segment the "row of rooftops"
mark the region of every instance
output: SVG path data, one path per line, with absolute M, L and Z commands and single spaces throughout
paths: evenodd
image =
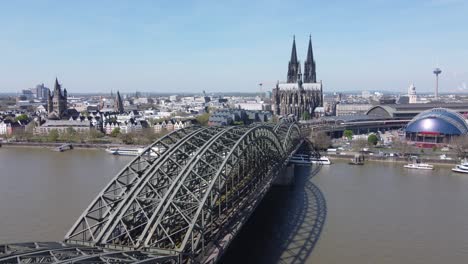
M 234 122 L 242 122 L 246 124 L 254 122 L 266 122 L 271 120 L 272 116 L 271 112 L 267 111 L 260 111 L 237 109 L 223 109 L 215 112 L 210 116 L 209 121 L 209 125 L 220 125 L 224 126 L 226 125 L 230 125 Z

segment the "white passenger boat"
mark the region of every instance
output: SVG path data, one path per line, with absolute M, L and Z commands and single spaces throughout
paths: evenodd
M 432 170 L 434 169 L 433 165 L 425 163 L 411 163 L 403 166 L 406 168 L 412 169 L 427 170 Z
M 443 154 L 439 156 L 441 160 L 451 160 L 453 159 L 445 154 Z
M 115 155 L 130 156 L 137 156 L 143 153 L 144 149 L 145 148 L 124 148 L 118 147 L 116 148 L 107 148 L 106 151 L 107 153 Z
M 301 154 L 297 154 L 293 156 L 292 156 L 290 160 L 288 160 L 292 163 L 299 164 L 314 164 L 329 165 L 332 163 L 331 162 L 328 157 L 324 156 L 319 157 L 315 157 L 307 155 Z
M 142 154 L 144 152 L 146 148 L 132 148 L 120 147 L 117 147 L 113 148 L 107 148 L 105 151 L 110 154 L 116 155 L 129 156 L 138 156 Z M 150 156 L 153 157 L 159 157 L 161 153 L 165 150 L 165 148 L 153 147 L 151 153 L 150 151 Z
M 460 173 L 467 173 L 468 175 L 468 162 L 466 159 L 462 161 L 460 165 L 456 165 L 453 169 L 452 167 L 452 171 Z

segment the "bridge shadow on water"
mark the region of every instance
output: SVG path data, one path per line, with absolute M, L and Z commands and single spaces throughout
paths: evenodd
M 305 263 L 312 252 L 319 238 L 325 222 L 327 213 L 326 201 L 321 191 L 311 180 L 320 170 L 321 166 L 315 165 L 311 167 L 295 166 L 295 182 L 292 186 L 282 187 L 273 186 L 259 205 L 256 210 L 227 250 L 220 262 L 225 264 L 238 263 L 283 263 L 289 263 L 300 264 Z

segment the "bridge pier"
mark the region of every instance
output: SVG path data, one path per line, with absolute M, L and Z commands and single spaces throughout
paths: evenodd
M 293 164 L 288 164 L 287 166 L 282 169 L 279 173 L 279 174 L 273 183 L 273 186 L 289 186 L 293 184 L 294 182 L 295 169 L 295 165 Z

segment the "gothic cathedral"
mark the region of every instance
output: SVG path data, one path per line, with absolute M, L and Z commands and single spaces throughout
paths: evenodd
M 312 42 L 310 37 L 309 42 L 307 56 L 304 66 L 304 76 L 301 72 L 301 65 L 297 58 L 295 39 L 294 37 L 292 47 L 291 58 L 289 62 L 287 77 L 287 83 L 282 83 L 278 82 L 276 86 L 273 90 L 274 114 L 280 116 L 288 116 L 293 115 L 299 120 L 306 120 L 313 117 L 315 108 L 323 105 L 322 82 L 316 82 L 316 65 L 313 57 Z

